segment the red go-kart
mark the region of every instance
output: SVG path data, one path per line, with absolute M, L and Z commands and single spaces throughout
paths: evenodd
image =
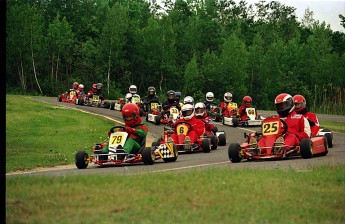
M 260 132 L 252 133 L 248 135 L 244 132 L 244 136 L 247 140 L 243 144 L 231 143 L 228 149 L 228 155 L 231 162 L 236 163 L 240 162 L 242 159 L 253 160 L 257 160 L 278 159 L 295 156 L 302 156 L 302 158 L 307 159 L 319 155 L 325 156 L 328 152 L 328 147 L 327 138 L 323 136 L 318 136 L 302 139 L 299 146 L 292 147 L 284 145 L 284 135 L 286 132 L 288 127 L 284 120 L 281 119 L 277 116 L 273 116 L 265 119 L 262 124 L 262 131 Z M 256 142 L 260 139 L 264 142 L 264 146 L 260 147 Z
M 70 103 L 75 104 L 76 100 L 77 98 L 78 100 L 79 95 L 77 91 L 75 90 L 71 90 L 63 94 L 58 95 L 57 100 L 57 101 L 62 102 Z

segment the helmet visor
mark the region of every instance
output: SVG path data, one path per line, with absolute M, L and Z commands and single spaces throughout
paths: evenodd
M 196 114 L 200 114 L 204 113 L 205 109 L 203 108 L 196 108 L 195 110 Z
M 275 104 L 276 110 L 279 111 L 283 111 L 289 109 L 291 106 L 289 102 L 288 101 L 284 101 L 286 102 L 283 102 Z
M 224 97 L 228 100 L 232 100 L 232 97 L 230 96 L 226 96 Z
M 302 109 L 303 107 L 303 102 L 297 102 L 299 103 L 295 103 L 295 109 L 298 110 Z
M 186 117 L 192 115 L 193 114 L 193 110 L 184 110 L 186 111 L 182 111 L 182 116 Z

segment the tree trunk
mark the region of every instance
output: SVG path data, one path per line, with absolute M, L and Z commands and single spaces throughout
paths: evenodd
M 111 52 L 112 54 L 111 49 L 110 47 L 109 52 L 108 63 L 108 67 L 107 82 L 107 89 L 108 97 L 109 99 L 110 89 L 110 75 L 111 59 Z
M 55 55 L 53 51 L 51 61 L 51 79 L 53 82 L 54 78 L 54 59 Z
M 60 58 L 59 60 L 59 53 L 57 56 L 56 66 L 55 77 L 56 83 L 58 79 L 59 62 Z
M 34 55 L 33 51 L 32 42 L 32 38 L 31 41 L 31 50 L 32 62 L 33 68 L 35 79 L 41 93 L 42 96 L 43 94 L 43 93 L 39 84 L 37 77 L 37 75 L 35 67 Z
M 18 63 L 18 72 L 21 85 L 21 86 L 26 93 L 27 88 L 26 83 L 26 77 L 24 76 L 24 72 L 22 60 L 20 60 L 20 66 Z

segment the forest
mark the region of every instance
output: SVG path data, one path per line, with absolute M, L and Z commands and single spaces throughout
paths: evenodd
M 250 95 L 256 108 L 264 110 L 274 109 L 274 99 L 279 93 L 300 94 L 305 96 L 309 109 L 318 113 L 345 115 L 345 33 L 331 30 L 330 26 L 323 21 L 315 20 L 313 11 L 306 9 L 303 18 L 298 19 L 295 12 L 296 8 L 284 5 L 277 1 L 261 1 L 252 5 L 245 1 L 223 0 L 163 0 L 162 7 L 153 1 L 137 0 L 6 0 L 6 93 L 51 96 L 56 96 L 70 88 L 75 81 L 83 84 L 87 92 L 93 83 L 103 82 L 105 96 L 109 99 L 123 98 L 131 84 L 137 85 L 140 96 L 146 95 L 148 86 L 154 86 L 161 100 L 165 100 L 167 90 L 181 91 L 182 96 L 192 95 L 196 101 L 204 101 L 206 92 L 213 92 L 218 102 L 222 101 L 225 92 L 232 92 L 234 102 L 240 103 L 243 96 Z M 345 16 L 340 14 L 339 23 L 345 28 Z

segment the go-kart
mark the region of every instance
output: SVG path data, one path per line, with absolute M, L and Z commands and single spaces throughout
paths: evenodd
M 178 152 L 172 143 L 163 144 L 158 147 L 151 148 L 146 146 L 146 139 L 142 142 L 142 146 L 137 154 L 133 154 L 125 152 L 123 148 L 128 136 L 128 132 L 124 132 L 125 128 L 124 126 L 115 126 L 110 129 L 109 142 L 109 153 L 102 153 L 102 145 L 98 144 L 92 149 L 92 153 L 89 157 L 88 152 L 82 151 L 77 152 L 75 156 L 75 163 L 78 169 L 82 169 L 87 168 L 89 163 L 93 163 L 100 166 L 111 165 L 130 164 L 143 162 L 146 165 L 152 165 L 156 160 L 161 159 L 166 162 L 173 162 L 177 160 L 178 156 Z
M 225 125 L 230 125 L 234 127 L 236 127 L 239 125 L 239 121 L 240 119 L 238 113 L 238 108 L 237 103 L 230 102 L 227 106 L 226 110 L 223 114 L 222 112 L 222 124 Z
M 180 113 L 179 109 L 175 107 L 170 107 L 170 109 L 166 112 L 161 114 L 160 124 L 161 123 L 166 124 L 170 124 L 174 123 L 179 119 Z
M 193 129 L 193 126 L 189 123 L 185 121 L 180 121 L 175 123 L 176 130 L 172 129 L 174 128 L 168 127 L 169 126 L 164 127 L 164 132 L 162 137 L 155 142 L 152 143 L 152 147 L 155 146 L 160 146 L 163 144 L 170 143 L 174 143 L 179 153 L 183 153 L 200 152 L 208 153 L 211 151 L 211 147 L 217 147 L 217 143 L 215 139 L 212 143 L 216 145 L 211 145 L 211 139 L 205 134 L 201 136 L 197 139 L 196 143 L 185 141 L 188 132 Z M 176 141 L 175 143 L 171 137 L 171 135 L 175 133 L 177 134 L 177 143 Z
M 237 143 L 232 143 L 228 148 L 228 154 L 229 158 L 232 163 L 239 163 L 242 159 L 253 160 L 260 160 L 279 159 L 296 156 L 301 156 L 305 159 L 320 155 L 325 156 L 328 152 L 327 138 L 323 136 L 318 136 L 302 139 L 300 145 L 291 147 L 284 144 L 284 135 L 287 131 L 288 128 L 286 122 L 277 116 L 273 116 L 265 119 L 262 124 L 262 131 L 249 134 L 244 133 L 246 141 L 240 145 Z M 258 139 L 264 145 L 260 147 L 258 144 Z
M 223 124 L 228 125 L 235 127 L 240 126 L 261 126 L 262 122 L 264 118 L 261 116 L 257 116 L 257 114 L 255 108 L 246 108 L 245 111 L 247 115 L 247 119 L 242 121 L 240 116 L 238 115 L 234 115 L 231 117 L 225 117 L 223 121 Z
M 212 105 L 210 105 L 210 109 L 211 110 L 207 111 L 208 116 L 210 116 L 211 117 L 213 121 L 217 122 L 221 122 L 222 121 L 222 117 L 219 106 L 216 104 Z
M 89 95 L 84 94 L 75 101 L 75 104 L 78 105 L 83 105 L 93 107 L 97 107 L 109 109 L 110 107 L 110 102 L 104 100 L 104 98 L 103 94 L 93 94 L 92 96 L 88 94 Z
M 211 149 L 217 149 L 217 146 L 225 146 L 226 144 L 226 135 L 225 131 L 218 131 L 214 134 L 212 131 L 211 134 L 207 135 L 210 139 L 211 141 Z
M 63 94 L 58 95 L 57 100 L 59 102 L 64 102 L 68 103 L 75 104 L 76 100 L 78 100 L 78 92 L 75 90 L 71 90 Z
M 161 112 L 161 106 L 158 101 L 159 100 L 153 100 L 148 103 L 150 104 L 147 104 L 146 121 L 151 122 L 152 122 L 157 125 L 159 125 L 161 122 L 161 115 L 160 110 Z
M 121 111 L 123 106 L 124 106 L 124 99 L 122 98 L 117 99 L 115 102 L 111 102 L 110 106 L 110 110 L 112 110 Z

